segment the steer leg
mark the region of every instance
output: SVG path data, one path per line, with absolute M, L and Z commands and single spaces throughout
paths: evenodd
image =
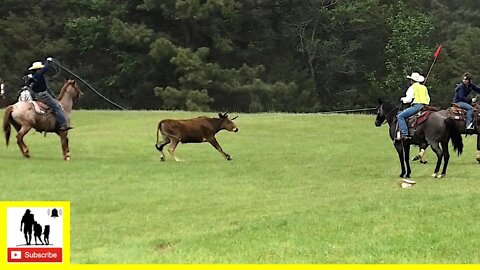
M 156 146 L 157 150 L 160 151 L 160 159 L 161 161 L 165 161 L 163 150 L 164 146 L 169 143 L 170 143 L 170 139 L 166 136 L 162 134 L 163 138 L 163 141 L 159 143 L 158 141 L 155 146 Z
M 174 153 L 177 146 L 179 142 L 179 140 L 175 139 L 174 139 L 170 141 L 172 142 L 171 143 L 168 150 L 171 155 L 176 162 L 180 161 L 180 159 L 174 154 L 176 153 Z
M 214 137 L 211 139 L 207 141 L 216 149 L 216 150 L 220 152 L 223 157 L 227 160 L 231 160 L 231 159 L 230 155 L 229 155 L 224 152 L 219 144 L 215 138 Z

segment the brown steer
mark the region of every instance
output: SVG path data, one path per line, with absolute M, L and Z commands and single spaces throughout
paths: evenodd
M 179 142 L 184 143 L 195 143 L 208 142 L 216 149 L 220 152 L 225 159 L 231 160 L 231 157 L 223 151 L 216 139 L 215 134 L 221 130 L 225 129 L 229 131 L 238 132 L 238 129 L 232 120 L 236 119 L 239 116 L 229 119 L 227 113 L 222 114 L 218 113 L 219 118 L 210 118 L 204 116 L 192 119 L 182 120 L 178 120 L 166 119 L 159 122 L 157 130 L 157 142 L 155 146 L 161 154 L 161 161 L 165 161 L 163 151 L 163 147 L 169 143 L 170 145 L 168 150 L 174 159 L 176 161 L 180 161 L 176 156 L 174 152 Z M 159 142 L 159 133 L 161 133 L 163 138 L 163 142 Z

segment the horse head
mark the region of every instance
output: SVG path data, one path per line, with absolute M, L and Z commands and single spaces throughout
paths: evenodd
M 378 100 L 379 104 L 376 109 L 376 117 L 375 124 L 378 128 L 379 127 L 385 123 L 391 123 L 395 120 L 396 116 L 396 114 L 399 110 L 399 106 L 394 106 L 393 104 L 386 102 L 383 101 L 379 98 Z
M 57 99 L 61 101 L 65 94 L 68 94 L 71 98 L 73 102 L 77 101 L 83 93 L 80 89 L 78 85 L 75 80 L 71 79 L 67 79 L 69 80 L 65 80 L 64 84 Z
M 384 111 L 383 105 L 383 101 L 379 98 L 378 100 L 379 104 L 376 109 L 376 113 L 375 126 L 378 127 L 379 127 L 386 122 L 386 115 Z

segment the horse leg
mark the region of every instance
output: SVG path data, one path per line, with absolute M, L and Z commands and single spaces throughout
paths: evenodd
M 28 147 L 26 145 L 23 140 L 24 136 L 30 131 L 31 127 L 27 126 L 22 126 L 18 132 L 16 136 L 17 138 L 17 143 L 23 156 L 27 158 L 30 158 L 29 151 Z
M 480 164 L 480 134 L 477 134 L 477 150 L 476 159 Z
M 401 167 L 401 174 L 398 176 L 403 178 L 406 172 L 405 171 L 404 158 L 403 149 L 401 143 L 397 141 L 394 142 L 394 147 L 396 148 L 400 163 Z
M 162 134 L 163 139 L 164 140 L 160 143 L 157 142 L 155 146 L 156 146 L 157 150 L 160 151 L 160 159 L 161 161 L 165 161 L 163 150 L 163 147 L 169 143 L 170 143 L 170 139 L 166 136 Z
M 230 155 L 229 155 L 224 152 L 219 144 L 215 138 L 214 136 L 213 138 L 209 140 L 209 142 L 216 150 L 220 152 L 223 157 L 227 160 L 231 160 L 231 159 Z
M 442 146 L 443 154 L 444 163 L 441 176 L 440 176 L 441 178 L 446 176 L 446 173 L 449 161 L 450 156 L 448 146 L 448 141 L 444 142 L 442 142 Z
M 175 139 L 171 140 L 171 143 L 168 150 L 170 154 L 173 158 L 174 160 L 178 162 L 181 161 L 175 154 L 176 153 L 174 153 L 177 146 L 179 142 L 179 140 L 178 139 Z
M 406 165 L 406 173 L 405 177 L 408 178 L 410 178 L 411 171 L 410 164 L 410 160 L 409 156 L 410 152 L 410 144 L 406 143 L 404 143 L 403 148 L 404 154 L 404 158 Z
M 62 132 L 58 135 L 60 136 L 62 151 L 63 155 L 63 159 L 66 161 L 69 161 L 71 157 L 70 158 L 69 145 L 68 146 L 69 141 L 67 136 L 67 132 Z
M 437 156 L 437 163 L 435 169 L 434 174 L 432 174 L 432 177 L 436 178 L 440 178 L 442 176 L 438 175 L 438 174 L 442 160 L 443 152 L 438 142 L 436 143 L 431 145 L 432 150 L 434 151 Z

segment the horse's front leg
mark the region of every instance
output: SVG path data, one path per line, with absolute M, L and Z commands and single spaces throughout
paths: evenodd
M 403 178 L 405 176 L 406 170 L 405 172 L 404 158 L 403 149 L 401 143 L 399 141 L 395 141 L 394 144 L 394 146 L 397 152 L 399 159 L 401 167 L 401 174 L 399 176 Z
M 476 159 L 480 164 L 480 134 L 477 133 L 477 150 Z
M 410 152 L 410 144 L 404 142 L 403 144 L 404 158 L 406 165 L 406 173 L 405 177 L 408 178 L 410 178 L 411 171 L 410 164 L 410 160 L 409 156 Z
M 63 158 L 65 161 L 69 161 L 70 159 L 69 144 L 68 146 L 69 141 L 67 135 L 69 134 L 66 132 L 62 132 L 58 135 L 60 136 L 62 150 L 63 154 Z

